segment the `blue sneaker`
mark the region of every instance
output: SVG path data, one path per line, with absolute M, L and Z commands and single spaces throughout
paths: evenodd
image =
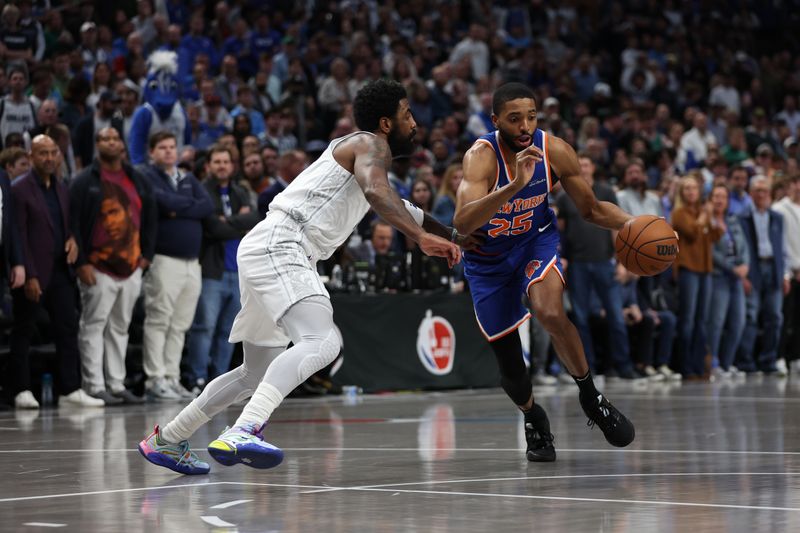
M 247 426 L 227 428 L 218 438 L 210 443 L 207 449 L 210 455 L 218 462 L 226 466 L 230 466 L 241 463 L 254 468 L 265 469 L 277 466 L 282 462 L 284 455 L 282 450 L 264 441 L 262 431 L 264 426 L 258 427 L 255 423 Z
M 190 448 L 187 439 L 176 444 L 163 441 L 160 437 L 160 426 L 155 426 L 154 431 L 147 437 L 139 443 L 138 448 L 140 452 L 149 462 L 186 475 L 192 475 L 207 474 L 210 470 L 209 464 L 201 460 Z

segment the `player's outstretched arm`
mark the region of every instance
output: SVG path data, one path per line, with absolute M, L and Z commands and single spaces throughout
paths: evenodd
M 548 136 L 549 141 L 548 146 L 550 164 L 558 176 L 566 192 L 572 199 L 584 219 L 597 225 L 612 230 L 620 230 L 625 223 L 633 217 L 611 202 L 603 201 L 598 201 L 591 187 L 580 175 L 580 167 L 577 155 L 572 147 L 560 138 Z
M 412 218 L 401 199 L 388 182 L 388 173 L 391 163 L 391 154 L 387 141 L 378 137 L 372 137 L 354 147 L 354 175 L 368 202 L 379 216 L 417 243 L 422 251 L 428 255 L 446 257 L 451 266 L 460 261 L 461 251 L 455 244 L 427 232 Z
M 516 175 L 521 177 L 494 191 L 489 191 L 495 182 L 497 174 L 496 156 L 493 149 L 484 143 L 476 143 L 466 153 L 463 160 L 463 178 L 457 193 L 457 203 L 453 224 L 460 234 L 469 235 L 489 221 L 499 209 L 528 183 L 533 173 L 533 165 L 541 160 L 541 152 L 534 145 L 516 155 Z

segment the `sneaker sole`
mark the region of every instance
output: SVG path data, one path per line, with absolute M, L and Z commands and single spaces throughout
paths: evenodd
M 219 463 L 225 466 L 232 466 L 240 463 L 253 468 L 262 469 L 268 469 L 278 466 L 283 460 L 284 455 L 282 450 L 276 448 L 266 452 L 262 449 L 257 450 L 245 448 L 231 448 L 225 441 L 215 440 L 208 445 L 207 450 L 211 457 Z
M 556 453 L 554 449 L 553 449 L 551 454 L 549 453 L 545 455 L 541 453 L 543 450 L 536 451 L 530 450 L 526 452 L 526 457 L 529 462 L 554 462 L 556 459 Z
M 141 443 L 137 447 L 141 454 L 147 461 L 151 463 L 185 475 L 201 475 L 208 474 L 210 469 L 205 471 L 199 470 L 191 469 L 182 465 L 177 465 L 173 459 L 161 453 L 155 452 L 148 455 L 143 449 Z

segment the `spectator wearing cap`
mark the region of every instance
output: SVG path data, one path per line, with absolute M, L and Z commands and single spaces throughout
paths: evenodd
M 231 110 L 230 115 L 234 120 L 239 114 L 244 114 L 250 119 L 250 130 L 252 135 L 259 136 L 263 134 L 265 130 L 265 124 L 263 114 L 255 108 L 255 99 L 253 91 L 250 85 L 242 84 L 237 87 L 237 105 Z
M 755 155 L 755 170 L 756 174 L 764 175 L 769 178 L 772 178 L 776 170 L 773 166 L 773 162 L 775 154 L 772 146 L 768 143 L 762 143 L 756 148 Z
M 750 372 L 758 370 L 770 373 L 780 372 L 785 375 L 785 366 L 782 370 L 776 366 L 778 346 L 783 319 L 782 309 L 783 296 L 789 292 L 791 271 L 785 259 L 784 216 L 770 207 L 771 195 L 768 177 L 756 176 L 751 180 L 750 191 L 753 201 L 753 210 L 742 215 L 741 222 L 748 245 L 750 260 L 748 275 L 744 285 L 747 300 L 746 323 L 739 352 L 738 369 Z M 759 326 L 761 326 L 761 340 L 758 353 L 754 353 Z
M 261 218 L 265 216 L 273 199 L 281 192 L 305 169 L 308 164 L 308 158 L 304 152 L 297 150 L 290 150 L 279 157 L 277 175 L 273 183 L 258 196 L 258 211 Z
M 27 85 L 27 74 L 24 66 L 15 64 L 7 70 L 9 93 L 0 100 L 0 139 L 4 141 L 10 133 L 23 133 L 37 126 L 36 112 L 33 105 L 25 96 L 24 91 Z M 16 7 L 9 5 L 5 7 Z
M 110 58 L 105 50 L 97 45 L 97 39 L 98 34 L 97 25 L 91 21 L 85 21 L 80 28 L 80 53 L 83 60 L 84 68 L 90 72 L 94 70 L 95 65 L 99 62 L 107 63 Z
M 121 99 L 119 95 L 110 91 L 103 91 L 100 96 L 94 113 L 81 119 L 76 126 L 73 146 L 75 153 L 75 162 L 78 169 L 88 166 L 94 158 L 96 146 L 95 140 L 95 133 L 107 127 L 113 127 L 124 139 L 124 125 L 122 117 L 118 112 Z
M 784 223 L 784 243 L 787 263 L 786 274 L 790 283 L 790 289 L 784 300 L 783 312 L 784 316 L 784 324 L 780 354 L 785 358 L 793 374 L 800 374 L 800 329 L 800 175 L 796 174 L 787 181 L 787 195 L 779 201 L 773 204 L 773 210 L 783 215 Z
M 127 143 L 132 125 L 133 115 L 140 101 L 141 89 L 136 83 L 129 79 L 125 79 L 117 84 L 116 89 L 116 94 L 120 96 L 121 100 L 119 106 L 120 115 L 123 123 L 123 137 Z
M 677 164 L 683 171 L 687 171 L 702 166 L 706 159 L 709 146 L 716 145 L 717 141 L 713 134 L 708 128 L 707 116 L 701 112 L 696 112 L 692 120 L 694 126 L 681 137 L 677 160 Z

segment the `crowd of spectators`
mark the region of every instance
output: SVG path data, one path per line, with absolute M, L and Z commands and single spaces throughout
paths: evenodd
M 539 127 L 568 141 L 580 155 L 582 172 L 599 197 L 614 201 L 633 215 L 654 214 L 668 217 L 681 237 L 681 250 L 675 267 L 660 277 L 639 279 L 613 263 L 613 234 L 582 223 L 568 197 L 554 189 L 550 204 L 559 212 L 570 308 L 594 370 L 626 378 L 699 379 L 741 371 L 787 374 L 786 362 L 800 358 L 800 183 L 800 109 L 800 45 L 795 31 L 799 14 L 787 2 L 664 2 L 436 1 L 384 2 L 348 0 L 330 2 L 145 0 L 109 3 L 20 0 L 2 3 L 0 14 L 0 166 L 13 186 L 2 190 L 4 274 L 12 284 L 11 382 L 3 385 L 20 407 L 35 406 L 25 361 L 33 333 L 31 301 L 49 310 L 60 361 L 59 392 L 81 405 L 138 401 L 125 377 L 126 335 L 136 297 L 144 292 L 144 364 L 148 395 L 162 399 L 188 398 L 231 363 L 231 349 L 223 339 L 238 305 L 235 244 L 269 208 L 269 202 L 336 138 L 354 132 L 350 101 L 366 82 L 386 75 L 404 83 L 418 128 L 414 155 L 394 160 L 389 179 L 397 191 L 448 226 L 452 222 L 463 154 L 477 137 L 491 130 L 491 94 L 500 83 L 519 80 L 537 91 Z M 332 259 L 319 266 L 332 291 L 467 291 L 461 273 L 425 256 L 384 223 L 369 216 Z M 141 102 L 148 54 L 158 50 L 177 51 L 179 88 L 192 143 L 183 147 L 168 135 L 151 139 L 148 164 L 128 167 L 126 149 L 134 111 Z M 102 250 L 102 234 L 113 234 L 113 214 L 98 206 L 115 198 L 131 220 L 142 262 L 129 262 L 129 251 Z M 54 243 L 36 265 L 48 273 L 31 271 L 33 257 L 26 257 L 27 279 L 21 284 L 19 267 L 33 233 Z M 74 271 L 77 266 L 81 306 L 68 293 Z M 96 186 L 124 175 L 121 194 Z M 26 227 L 25 208 L 50 224 Z M 15 220 L 5 217 L 19 200 Z

